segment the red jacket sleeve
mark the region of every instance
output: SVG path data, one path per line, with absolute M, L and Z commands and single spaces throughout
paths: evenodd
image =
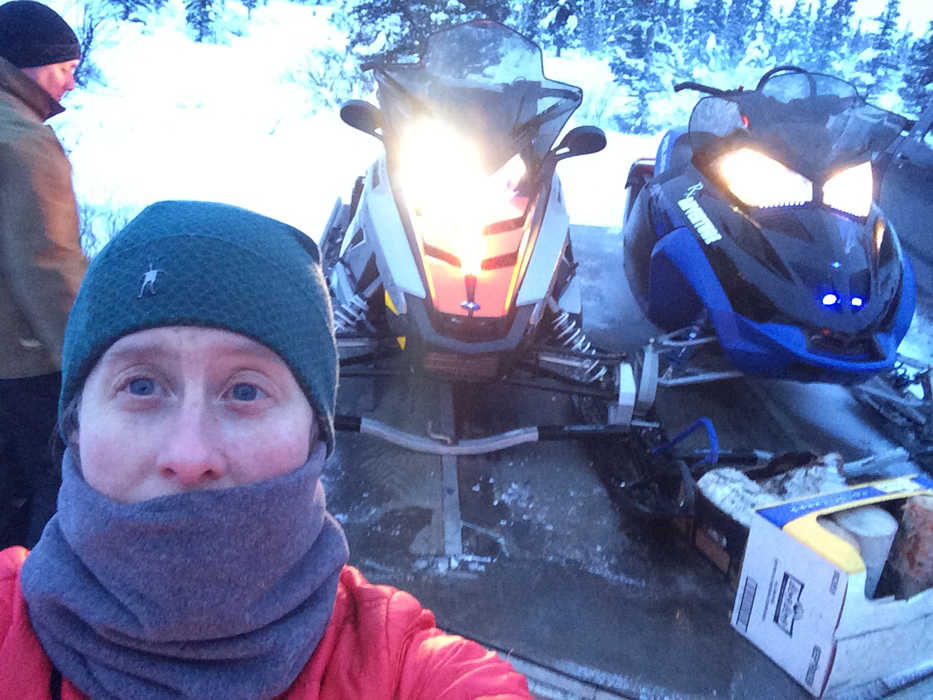
M 415 631 L 403 650 L 398 697 L 412 700 L 434 698 L 441 700 L 463 700 L 480 698 L 484 700 L 512 700 L 518 698 L 531 698 L 524 676 L 517 673 L 507 661 L 473 641 L 445 633 L 435 628 Z
M 19 573 L 28 551 L 21 547 L 11 547 L 0 552 L 0 697 L 22 700 L 44 700 L 49 697 L 48 691 L 51 665 L 43 651 L 29 621 L 27 607 L 20 588 Z
M 370 584 L 354 567 L 344 567 L 331 624 L 298 684 L 321 677 L 320 698 L 330 700 L 393 698 L 400 700 L 531 700 L 527 682 L 508 662 L 471 640 L 445 633 L 436 627 L 434 615 L 409 594 L 388 586 Z M 299 693 L 295 696 L 316 697 L 315 693 Z

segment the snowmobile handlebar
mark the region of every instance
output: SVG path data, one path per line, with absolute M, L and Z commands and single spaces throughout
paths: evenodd
M 687 89 L 691 89 L 711 95 L 718 96 L 724 95 L 727 91 L 717 88 L 690 81 L 687 81 L 676 84 L 673 89 L 677 92 Z

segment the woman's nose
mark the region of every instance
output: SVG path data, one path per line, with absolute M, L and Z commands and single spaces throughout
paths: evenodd
M 208 411 L 198 407 L 184 407 L 178 413 L 161 451 L 157 467 L 160 476 L 188 489 L 211 486 L 225 477 L 227 470 L 219 442 L 219 434 Z

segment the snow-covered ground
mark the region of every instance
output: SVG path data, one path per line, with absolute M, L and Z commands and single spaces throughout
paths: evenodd
M 346 59 L 344 38 L 328 21 L 330 8 L 273 0 L 256 8 L 248 21 L 243 5 L 229 2 L 224 10 L 225 44 L 195 43 L 185 33 L 183 0 L 169 0 L 160 13 L 143 15 L 145 22 L 106 22 L 99 27 L 92 56 L 101 78 L 65 97 L 66 112 L 50 121 L 70 154 L 83 220 L 103 242 L 150 202 L 173 198 L 229 202 L 283 220 L 318 239 L 337 196 L 347 197 L 354 178 L 379 154 L 380 143 L 340 122 L 336 107 L 350 89 L 337 78 L 332 66 Z M 545 72 L 552 78 L 583 86 L 586 99 L 567 127 L 594 122 L 607 129 L 608 147 L 598 154 L 567 160 L 559 165 L 572 222 L 618 229 L 621 223 L 626 173 L 634 158 L 653 155 L 661 135 L 635 136 L 610 131 L 613 103 L 623 98 L 604 59 L 566 52 L 562 58 L 545 57 Z M 919 317 L 901 349 L 912 356 L 933 359 L 933 325 Z M 685 120 L 695 96 L 681 94 L 666 103 L 672 124 Z M 74 0 L 50 1 L 76 27 L 79 5 Z M 710 76 L 713 84 L 729 86 L 732 76 Z

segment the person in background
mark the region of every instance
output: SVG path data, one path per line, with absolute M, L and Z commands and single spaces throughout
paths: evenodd
M 54 509 L 59 477 L 51 459 L 51 440 L 54 430 L 60 384 L 61 349 L 67 317 L 87 264 L 79 242 L 78 217 L 68 158 L 51 128 L 42 122 L 64 110 L 59 101 L 74 85 L 73 74 L 81 56 L 78 39 L 66 22 L 54 10 L 31 0 L 18 0 L 0 5 L 0 546 L 35 543 Z
M 149 206 L 95 256 L 78 294 L 65 334 L 59 428 L 66 442 L 59 506 L 32 552 L 15 546 L 0 553 L 0 698 L 304 698 L 361 699 L 530 698 L 525 678 L 507 662 L 475 642 L 439 631 L 433 615 L 410 595 L 387 586 L 370 584 L 349 561 L 343 529 L 327 511 L 320 475 L 334 447 L 334 415 L 338 363 L 331 308 L 316 245 L 301 232 L 275 220 L 229 205 L 200 202 L 162 202 Z

